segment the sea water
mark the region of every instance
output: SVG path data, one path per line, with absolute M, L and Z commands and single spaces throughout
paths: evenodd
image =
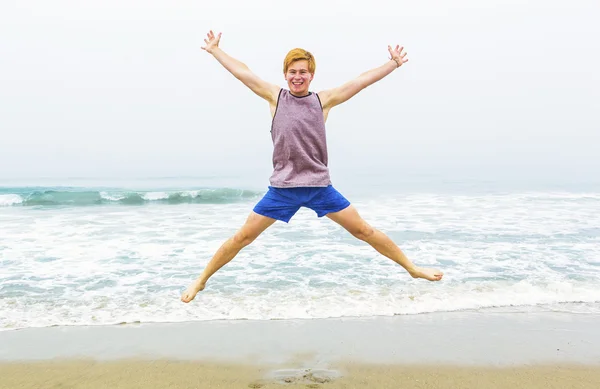
M 403 185 L 383 190 L 371 186 L 346 195 L 364 219 L 393 239 L 416 265 L 440 268 L 445 274 L 441 283 L 412 279 L 402 268 L 325 217 L 318 219 L 313 211 L 302 208 L 288 224 L 277 222 L 215 275 L 191 304 L 181 303 L 180 294 L 197 277 L 220 245 L 238 230 L 266 189 L 213 185 L 168 185 L 150 180 L 136 186 L 124 182 L 109 186 L 79 180 L 68 185 L 5 185 L 0 187 L 0 330 L 61 325 L 105 325 L 121 323 L 175 322 L 225 319 L 242 320 L 302 319 L 426 314 L 443 311 L 504 311 L 512 312 L 555 311 L 582 314 L 600 313 L 600 190 L 519 188 L 511 190 L 463 184 L 458 190 L 445 190 L 435 187 Z

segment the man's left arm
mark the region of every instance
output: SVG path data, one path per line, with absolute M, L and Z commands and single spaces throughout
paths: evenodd
M 318 93 L 324 110 L 329 110 L 335 106 L 343 103 L 365 88 L 380 80 L 394 71 L 408 61 L 406 54 L 402 52 L 403 48 L 398 46 L 394 50 L 388 45 L 388 50 L 392 58 L 381 66 L 370 70 L 362 74 L 356 78 L 338 87 Z

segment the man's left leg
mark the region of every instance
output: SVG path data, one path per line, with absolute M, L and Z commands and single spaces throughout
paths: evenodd
M 355 237 L 368 243 L 380 253 L 397 263 L 407 270 L 410 275 L 414 278 L 423 278 L 432 281 L 438 281 L 442 279 L 443 273 L 436 269 L 420 268 L 414 265 L 404 254 L 401 250 L 390 238 L 380 231 L 370 226 L 358 213 L 354 207 L 351 205 L 340 211 L 326 214 L 326 216 L 342 226 Z

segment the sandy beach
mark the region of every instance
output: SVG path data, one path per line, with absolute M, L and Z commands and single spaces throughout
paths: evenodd
M 273 387 L 326 388 L 600 388 L 600 338 L 596 330 L 599 317 L 592 315 L 540 313 L 533 314 L 473 313 L 445 313 L 389 317 L 312 320 L 234 321 L 75 327 L 54 327 L 0 332 L 0 388 L 220 388 L 269 388 Z
M 344 375 L 338 378 L 331 378 L 319 371 L 305 371 L 300 374 L 290 374 L 291 370 L 282 369 L 280 373 L 272 367 L 244 365 L 216 364 L 201 362 L 162 361 L 120 361 L 104 362 L 82 361 L 6 364 L 0 366 L 1 388 L 83 388 L 87 389 L 116 388 L 130 389 L 135 388 L 274 388 L 279 387 L 302 388 L 598 388 L 600 381 L 600 370 L 596 367 L 570 366 L 544 366 L 489 368 L 479 367 L 423 365 L 414 366 L 354 365 L 341 365 L 337 367 Z

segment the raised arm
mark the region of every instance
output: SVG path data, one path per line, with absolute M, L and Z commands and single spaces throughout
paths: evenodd
M 208 39 L 204 39 L 206 46 L 200 48 L 211 54 L 233 75 L 259 96 L 266 100 L 271 104 L 276 104 L 280 88 L 275 85 L 262 80 L 256 75 L 243 63 L 230 56 L 218 47 L 221 36 L 220 32 L 216 37 L 212 30 L 207 35 Z
M 408 61 L 406 54 L 402 52 L 403 48 L 398 46 L 393 50 L 390 45 L 387 47 L 391 57 L 386 63 L 379 67 L 370 70 L 362 74 L 356 78 L 338 87 L 318 93 L 324 110 L 329 110 L 335 106 L 343 103 L 365 88 L 380 80 L 394 71 Z

